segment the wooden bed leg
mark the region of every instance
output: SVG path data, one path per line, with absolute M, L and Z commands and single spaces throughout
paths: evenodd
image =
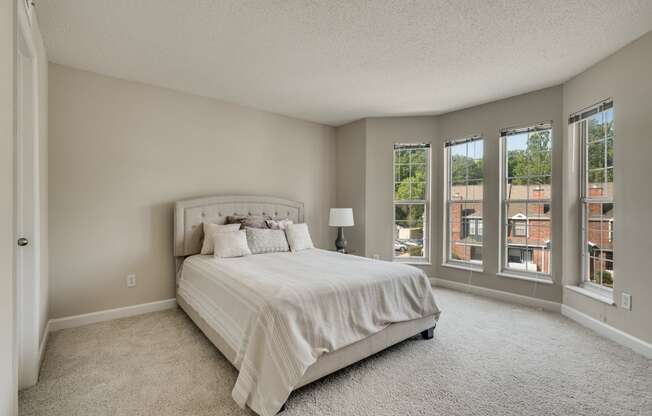
M 278 412 L 277 414 L 279 414 L 285 411 L 286 409 L 286 403 L 284 403 L 281 408 Z
M 433 328 L 430 328 L 421 332 L 422 337 L 427 340 L 430 339 L 432 339 L 434 336 L 434 331 L 435 327 L 431 327 Z

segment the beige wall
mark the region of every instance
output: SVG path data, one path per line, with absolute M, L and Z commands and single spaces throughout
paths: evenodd
M 615 301 L 620 305 L 620 295 L 624 290 L 632 295 L 632 311 L 605 304 L 566 289 L 564 293 L 564 303 L 569 306 L 648 342 L 652 342 L 652 258 L 650 254 L 652 230 L 650 215 L 652 208 L 652 197 L 650 182 L 652 175 L 652 118 L 650 112 L 652 96 L 652 31 L 631 44 L 564 84 L 564 116 L 568 117 L 572 113 L 609 97 L 614 100 L 615 144 L 615 242 L 614 287 Z M 573 143 L 567 132 L 566 141 L 567 145 L 564 161 L 564 175 L 570 179 L 565 185 L 564 216 L 564 283 L 575 284 L 580 282 L 579 228 L 578 181 L 574 179 L 579 168 L 578 159 L 579 143 Z
M 336 235 L 327 225 L 329 208 L 335 205 L 335 140 L 333 128 L 141 84 L 114 79 L 57 65 L 50 64 L 50 224 L 51 318 L 78 314 L 170 298 L 175 294 L 172 251 L 172 213 L 174 200 L 215 194 L 249 194 L 272 195 L 305 202 L 306 217 L 315 244 L 330 248 Z M 126 288 L 126 274 L 137 273 L 137 287 Z
M 562 116 L 562 87 L 558 86 L 446 114 L 439 117 L 439 134 L 433 153 L 436 167 L 433 171 L 434 176 L 437 213 L 434 223 L 437 246 L 433 254 L 433 274 L 437 277 L 556 302 L 561 302 L 562 292 L 561 262 L 562 258 L 562 179 L 561 170 L 562 164 L 563 136 L 566 126 Z M 499 220 L 500 198 L 499 190 L 500 182 L 500 141 L 499 132 L 501 128 L 517 126 L 526 126 L 544 121 L 553 121 L 552 233 L 553 246 L 552 251 L 553 261 L 552 278 L 554 284 L 538 283 L 495 275 L 499 272 Z M 471 272 L 442 266 L 444 249 L 443 240 L 444 200 L 443 142 L 447 140 L 468 137 L 473 135 L 480 135 L 484 137 L 484 183 L 483 220 L 484 224 L 483 247 L 483 272 Z
M 366 145 L 366 120 L 361 120 L 336 128 L 336 135 L 337 160 L 336 169 L 336 205 L 340 207 L 353 208 L 355 227 L 345 228 L 344 233 L 348 243 L 348 249 L 359 255 L 365 256 L 365 225 L 366 217 L 365 213 L 366 205 L 365 197 Z

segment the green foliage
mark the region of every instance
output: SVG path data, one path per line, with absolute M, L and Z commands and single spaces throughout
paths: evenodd
M 483 178 L 483 160 L 475 160 L 470 157 L 462 155 L 453 155 L 451 162 L 451 175 L 452 185 L 465 185 L 468 183 L 475 184 L 480 182 Z
M 425 199 L 426 195 L 427 171 L 426 156 L 426 149 L 412 149 L 410 150 L 400 150 L 395 152 L 395 193 L 394 197 L 396 201 L 405 200 L 416 200 Z
M 423 256 L 423 247 L 421 246 L 409 246 L 408 248 L 408 252 L 409 256 L 415 257 L 419 257 Z
M 603 124 L 600 123 L 596 120 L 590 119 L 588 129 L 588 162 L 589 174 L 588 179 L 590 183 L 596 183 L 613 182 L 613 166 L 614 147 L 613 144 L 613 121 Z
M 550 134 L 550 130 L 546 130 L 531 134 L 528 136 L 526 149 L 512 150 L 508 152 L 508 177 L 515 177 L 511 183 L 515 185 L 523 185 L 527 184 L 528 176 L 532 177 L 535 176 L 543 177 L 551 175 L 551 169 Z M 544 178 L 531 179 L 530 183 L 549 183 L 549 179 Z
M 613 280 L 612 273 L 607 271 L 598 271 L 600 272 L 595 272 L 594 277 L 594 281 L 598 283 L 601 283 L 602 285 L 612 287 L 613 285 Z

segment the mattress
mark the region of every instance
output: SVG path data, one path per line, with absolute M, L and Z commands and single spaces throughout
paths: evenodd
M 264 416 L 276 413 L 310 366 L 323 354 L 338 350 L 382 330 L 393 323 L 409 321 L 439 314 L 426 276 L 418 268 L 314 249 L 293 253 L 273 253 L 226 259 L 216 259 L 211 256 L 191 256 L 184 261 L 180 275 L 178 292 L 222 338 L 235 355 L 233 363 L 240 371 L 232 396 L 241 406 L 248 405 L 255 411 Z

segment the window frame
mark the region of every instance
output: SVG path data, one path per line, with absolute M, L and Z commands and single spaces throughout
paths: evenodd
M 614 212 L 616 208 L 615 197 L 612 193 L 611 198 L 601 197 L 588 197 L 588 175 L 590 168 L 588 147 L 590 143 L 588 133 L 579 132 L 583 122 L 588 129 L 588 120 L 594 115 L 612 109 L 613 122 L 615 126 L 615 108 L 613 100 L 609 98 L 575 113 L 570 116 L 569 121 L 574 135 L 579 138 L 580 154 L 579 178 L 580 232 L 580 258 L 581 266 L 580 287 L 591 291 L 610 300 L 613 300 L 613 287 L 598 284 L 590 280 L 589 272 L 590 268 L 589 264 L 591 257 L 588 246 L 588 233 L 587 224 L 589 204 L 611 204 Z M 614 225 L 614 216 L 608 222 L 608 240 L 612 244 L 611 257 L 612 286 L 616 282 L 614 274 L 616 243 L 613 233 Z M 613 141 L 612 172 L 616 164 L 615 139 L 616 135 L 614 127 Z M 606 165 L 603 170 L 610 169 Z M 608 154 L 605 150 L 605 160 Z
M 392 210 L 392 261 L 397 262 L 415 264 L 430 264 L 430 237 L 431 175 L 432 143 L 412 143 L 400 142 L 393 144 L 392 163 L 392 195 L 393 199 Z M 396 152 L 410 147 L 426 149 L 425 200 L 397 200 L 395 187 L 396 183 Z M 396 205 L 424 205 L 423 234 L 423 256 L 396 256 L 394 249 L 394 242 L 397 241 L 396 226 Z
M 553 243 L 553 184 L 555 175 L 553 170 L 555 141 L 555 128 L 552 120 L 521 126 L 500 129 L 500 159 L 499 222 L 499 275 L 529 279 L 535 279 L 553 283 L 552 275 L 554 268 Z M 529 183 L 526 199 L 506 199 L 506 195 L 508 179 L 508 167 L 507 140 L 511 135 L 536 132 L 550 130 L 550 193 L 548 198 L 536 199 L 529 197 Z M 527 243 L 530 236 L 530 219 L 527 207 L 531 204 L 549 205 L 549 222 L 550 238 L 548 242 L 548 248 L 543 251 L 548 253 L 548 273 L 544 272 L 514 269 L 509 267 L 509 257 L 508 234 L 510 227 L 516 229 L 516 222 L 521 221 L 525 223 L 525 235 L 523 236 L 526 240 L 525 246 L 515 248 L 531 252 L 530 257 L 534 259 L 534 248 L 541 248 L 537 246 L 532 246 Z M 524 219 L 514 219 L 508 216 L 508 204 L 524 204 L 526 208 L 526 214 Z M 540 175 L 531 176 L 528 174 L 527 179 L 540 177 Z
M 482 271 L 484 267 L 484 238 L 483 231 L 479 236 L 483 238 L 481 242 L 482 252 L 482 260 L 472 260 L 471 248 L 469 252 L 470 261 L 466 261 L 452 258 L 452 234 L 449 218 L 450 207 L 453 202 L 460 203 L 460 201 L 453 201 L 450 198 L 452 182 L 452 176 L 451 161 L 452 155 L 451 148 L 456 145 L 467 144 L 481 140 L 482 146 L 483 174 L 482 177 L 482 199 L 466 200 L 461 201 L 463 204 L 479 204 L 482 206 L 483 218 L 476 219 L 484 223 L 484 207 L 485 175 L 484 169 L 485 151 L 485 145 L 486 141 L 484 135 L 474 135 L 465 138 L 448 140 L 444 142 L 444 161 L 443 165 L 444 169 L 443 214 L 443 258 L 442 265 L 449 266 L 477 271 Z M 477 221 L 474 218 L 470 221 Z M 463 223 L 460 228 L 464 228 Z M 476 232 L 478 227 L 476 223 Z

